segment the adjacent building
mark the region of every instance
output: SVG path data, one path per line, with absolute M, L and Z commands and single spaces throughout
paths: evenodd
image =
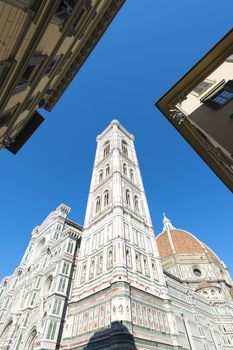
M 1 0 L 0 5 L 0 140 L 0 149 L 5 148 L 15 154 L 44 120 L 37 108 L 43 108 L 47 111 L 51 111 L 67 87 L 87 58 L 124 2 L 124 0 L 8 0 Z
M 212 250 L 190 233 L 182 229 L 176 229 L 164 214 L 163 231 L 155 237 L 134 145 L 134 137 L 117 120 L 113 120 L 109 126 L 97 137 L 97 147 L 84 225 L 84 228 L 67 218 L 70 208 L 63 204 L 48 216 L 42 224 L 33 230 L 31 240 L 20 265 L 11 276 L 4 278 L 0 283 L 0 350 L 111 349 L 124 349 L 223 350 L 233 349 L 233 282 L 224 264 Z
M 189 71 L 162 97 L 157 101 L 156 105 L 165 116 L 220 178 L 228 187 L 232 192 L 233 188 L 233 137 L 232 139 L 233 130 L 233 30 L 231 30 Z

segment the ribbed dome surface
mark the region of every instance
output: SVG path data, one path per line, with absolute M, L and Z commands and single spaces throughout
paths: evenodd
M 163 259 L 172 255 L 177 254 L 199 254 L 206 253 L 216 260 L 219 260 L 215 254 L 213 253 L 211 249 L 201 242 L 193 235 L 183 230 L 177 229 L 170 229 L 170 236 L 167 231 L 163 231 L 156 239 L 157 244 L 160 256 Z

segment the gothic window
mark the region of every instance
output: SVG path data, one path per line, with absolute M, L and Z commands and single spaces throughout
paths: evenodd
M 8 346 L 6 346 L 6 342 L 9 337 L 12 325 L 12 320 L 11 320 L 4 329 L 1 335 L 0 336 L 0 347 L 1 349 L 5 349 L 4 344 L 8 349 Z
M 141 272 L 141 266 L 139 253 L 138 255 L 137 253 L 135 259 L 136 257 L 136 268 L 138 272 Z
M 130 180 L 133 181 L 134 181 L 134 174 L 133 169 L 130 169 Z
M 47 337 L 45 338 L 52 340 L 55 338 L 55 335 L 57 323 L 52 321 L 51 321 L 48 328 Z
M 131 204 L 130 191 L 128 190 L 126 190 L 126 202 L 128 206 L 131 206 Z
M 98 273 L 102 273 L 103 269 L 103 257 L 101 256 L 100 255 L 99 260 Z
M 16 346 L 15 350 L 19 350 L 21 344 L 22 336 L 22 332 L 19 336 Z
M 45 281 L 43 288 L 43 291 L 44 297 L 47 297 L 51 288 L 53 280 L 53 278 L 51 274 Z
M 146 258 L 144 258 L 144 264 L 145 274 L 148 275 L 149 275 L 148 263 Z
M 94 275 L 95 263 L 94 259 L 92 259 L 90 269 L 90 277 L 91 279 Z
M 53 238 L 56 240 L 59 238 L 59 232 L 55 231 Z
M 37 334 L 36 330 L 33 330 L 33 331 L 30 336 L 27 343 L 25 348 L 23 349 L 30 350 L 34 350 L 35 348 L 35 343 L 37 338 Z
M 82 284 L 85 280 L 86 274 L 86 264 L 84 264 L 82 270 L 81 278 L 81 282 Z
M 101 201 L 100 197 L 97 197 L 96 202 L 96 214 L 100 212 L 101 206 Z
M 106 190 L 104 193 L 104 206 L 107 206 L 109 203 L 109 192 Z
M 52 314 L 57 315 L 61 314 L 60 313 L 61 307 L 61 300 L 55 299 L 53 307 Z
M 125 238 L 126 240 L 130 240 L 129 231 L 129 225 L 128 224 L 124 224 L 125 230 Z
M 108 254 L 108 258 L 107 265 L 108 269 L 112 267 L 113 263 L 113 261 L 112 250 L 109 250 Z
M 28 322 L 29 317 L 29 313 L 27 313 L 24 320 L 23 327 L 26 327 Z
M 141 232 L 140 236 L 140 240 L 142 249 L 145 249 L 145 243 L 143 234 Z
M 157 273 L 154 261 L 152 264 L 153 275 L 156 280 L 157 278 Z
M 105 172 L 106 178 L 110 173 L 110 166 L 108 163 L 106 166 Z
M 123 167 L 123 174 L 127 176 L 127 166 L 124 162 Z
M 128 157 L 128 150 L 126 141 L 122 140 L 122 152 L 124 155 L 124 156 Z
M 108 141 L 106 141 L 104 145 L 104 158 L 108 156 L 110 152 L 110 142 Z
M 134 196 L 134 205 L 135 211 L 139 212 L 139 206 L 138 197 L 136 196 Z
M 30 306 L 33 306 L 35 301 L 36 296 L 36 292 L 33 292 L 30 304 Z
M 63 293 L 65 291 L 66 283 L 66 279 L 62 277 L 61 277 L 59 281 L 58 290 L 59 291 Z
M 126 251 L 126 258 L 127 266 L 130 267 L 131 267 L 131 256 L 130 251 L 128 248 Z
M 103 170 L 101 169 L 99 173 L 99 181 L 100 183 L 103 179 Z
M 65 261 L 63 264 L 62 273 L 66 275 L 68 275 L 69 269 L 69 263 Z
M 67 252 L 71 254 L 73 253 L 73 249 L 74 245 L 73 242 L 71 242 L 69 241 L 67 249 Z

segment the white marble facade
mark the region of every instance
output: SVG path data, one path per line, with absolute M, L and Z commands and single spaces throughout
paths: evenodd
M 124 325 L 133 336 L 136 349 L 175 349 L 210 350 L 233 349 L 233 304 L 231 294 L 232 281 L 229 275 L 225 284 L 217 266 L 210 262 L 205 264 L 206 276 L 216 282 L 216 287 L 196 289 L 197 283 L 188 283 L 191 276 L 190 264 L 170 264 L 168 269 L 163 270 L 155 239 L 153 228 L 134 146 L 134 137 L 114 119 L 104 132 L 97 137 L 97 148 L 85 219 L 83 228 L 66 217 L 71 209 L 62 204 L 46 218 L 44 222 L 33 230 L 31 240 L 20 265 L 13 274 L 3 279 L 0 284 L 0 350 L 65 349 L 88 349 L 88 343 L 93 336 L 110 328 L 112 324 L 118 322 Z M 217 293 L 213 297 L 213 290 Z

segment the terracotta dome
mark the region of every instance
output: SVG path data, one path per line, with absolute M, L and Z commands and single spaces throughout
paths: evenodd
M 160 256 L 162 259 L 166 258 L 175 254 L 205 254 L 209 256 L 214 260 L 219 261 L 219 259 L 210 248 L 200 241 L 192 234 L 184 230 L 174 228 L 171 223 L 170 220 L 164 217 L 164 227 L 162 233 L 157 236 L 156 239 L 157 244 Z

